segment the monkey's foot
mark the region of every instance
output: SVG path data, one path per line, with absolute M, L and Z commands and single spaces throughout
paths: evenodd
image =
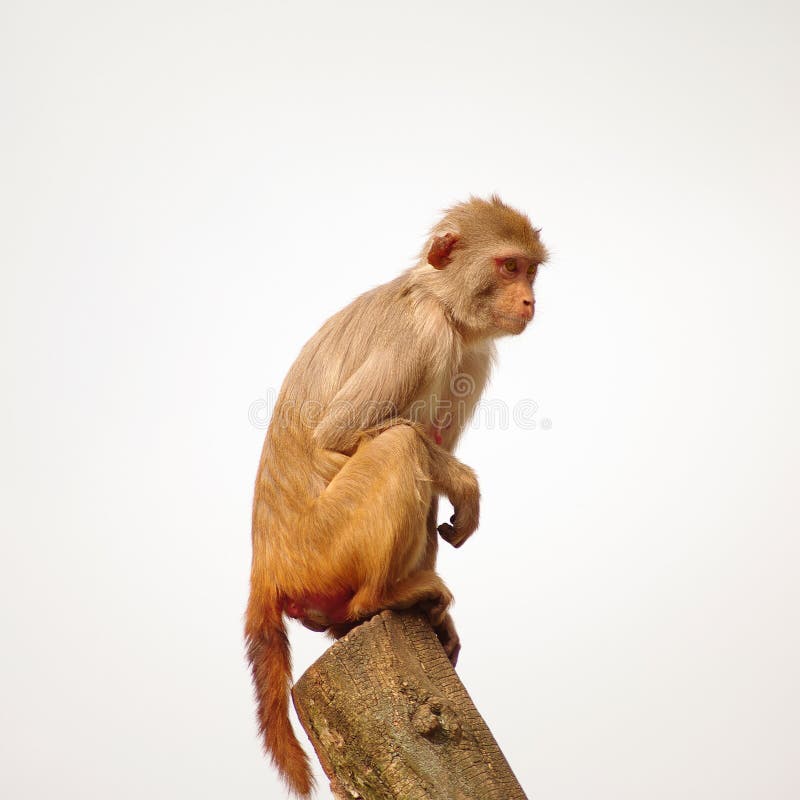
M 431 625 L 435 630 L 443 625 L 447 616 L 448 609 L 452 603 L 454 597 L 447 591 L 429 599 L 423 600 L 417 604 L 421 611 L 426 614 Z
M 445 652 L 453 667 L 456 666 L 461 647 L 460 643 L 460 639 L 455 627 L 451 616 L 448 613 L 441 625 L 437 626 L 434 630 Z

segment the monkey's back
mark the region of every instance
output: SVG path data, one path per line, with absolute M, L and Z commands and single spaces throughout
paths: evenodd
M 303 348 L 287 374 L 278 397 L 264 443 L 256 482 L 253 511 L 253 544 L 269 566 L 275 580 L 294 572 L 293 563 L 315 559 L 322 542 L 316 541 L 318 532 L 303 526 L 303 520 L 312 504 L 348 460 L 348 455 L 319 447 L 314 440 L 314 432 L 342 388 L 364 363 L 379 355 L 385 370 L 391 370 L 394 362 L 384 354 L 391 351 L 402 357 L 403 343 L 420 338 L 420 320 L 438 312 L 434 309 L 420 307 L 427 301 L 414 292 L 405 274 L 396 279 L 366 292 L 327 320 Z

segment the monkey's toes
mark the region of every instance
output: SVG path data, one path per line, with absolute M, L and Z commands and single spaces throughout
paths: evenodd
M 461 647 L 459 636 L 450 618 L 446 617 L 442 624 L 435 631 L 445 653 L 454 668 L 457 662 Z
M 451 664 L 454 668 L 456 667 L 461 647 L 460 641 L 456 639 L 455 641 L 451 642 L 444 646 L 445 652 Z
M 427 617 L 432 627 L 436 630 L 440 629 L 444 625 L 449 607 L 452 603 L 453 597 L 448 593 L 426 601 L 421 602 L 417 605 Z

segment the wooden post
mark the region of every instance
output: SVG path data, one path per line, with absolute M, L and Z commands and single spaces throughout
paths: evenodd
M 525 795 L 493 737 L 450 664 L 428 622 L 419 613 L 383 611 L 334 644 L 299 679 L 292 692 L 295 708 L 329 779 L 335 796 L 344 800 L 527 800 Z

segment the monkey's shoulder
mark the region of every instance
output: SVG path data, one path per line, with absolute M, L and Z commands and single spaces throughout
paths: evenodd
M 348 352 L 363 356 L 376 351 L 396 354 L 400 358 L 411 356 L 419 360 L 434 359 L 438 362 L 445 358 L 459 357 L 460 342 L 449 321 L 445 310 L 438 300 L 415 285 L 405 276 L 401 275 L 396 279 L 368 290 L 338 312 L 325 323 L 312 341 L 316 340 L 327 349 L 332 345 Z

